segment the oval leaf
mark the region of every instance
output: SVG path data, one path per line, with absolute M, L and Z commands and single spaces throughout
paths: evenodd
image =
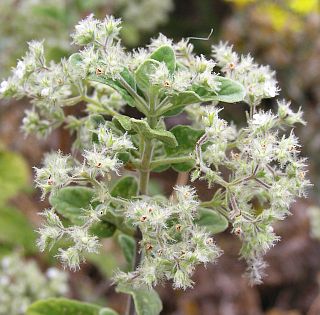
M 15 195 L 22 189 L 26 187 L 28 182 L 29 176 L 28 166 L 21 156 L 13 152 L 7 151 L 1 151 L 0 154 L 0 201 L 1 203 L 7 200 Z
M 225 231 L 228 227 L 228 220 L 223 216 L 217 212 L 213 210 L 204 208 L 200 208 L 198 209 L 199 217 L 195 222 L 199 225 L 204 226 L 207 230 L 209 232 L 213 234 L 216 234 Z
M 136 132 L 142 135 L 147 139 L 156 139 L 164 143 L 169 146 L 174 147 L 177 145 L 177 141 L 174 135 L 170 132 L 166 130 L 162 129 L 152 129 L 149 125 L 145 120 L 140 120 L 132 118 L 131 120 L 133 128 L 137 131 Z
M 159 315 L 162 309 L 162 303 L 157 292 L 152 289 L 143 288 L 139 289 L 134 289 L 128 286 L 121 285 L 116 288 L 116 291 L 132 295 L 137 315 Z
M 120 234 L 118 238 L 118 242 L 123 252 L 125 258 L 127 262 L 130 269 L 131 270 L 132 269 L 135 253 L 136 246 L 134 238 L 130 236 L 124 234 Z
M 149 90 L 151 86 L 150 78 L 151 76 L 156 70 L 159 66 L 159 62 L 156 61 L 151 59 L 147 59 L 138 67 L 135 73 L 135 76 L 137 84 L 140 89 L 144 91 L 149 91 Z
M 33 227 L 28 220 L 23 214 L 22 212 L 15 208 L 11 207 L 2 206 L 0 209 L 0 242 L 7 244 L 11 246 L 23 247 L 27 253 L 33 253 L 37 251 L 35 244 L 37 236 L 35 232 Z
M 171 47 L 167 45 L 162 45 L 164 46 L 161 46 L 154 51 L 149 58 L 152 59 L 156 60 L 160 62 L 164 62 L 171 73 L 173 73 L 176 67 L 176 60 L 175 53 L 172 47 Z
M 174 149 L 170 147 L 166 146 L 164 147 L 166 152 L 167 156 L 173 157 L 185 156 L 193 152 L 195 148 L 197 142 L 204 133 L 204 131 L 202 130 L 195 129 L 189 126 L 185 125 L 180 125 L 173 127 L 170 131 L 175 137 L 177 141 L 178 145 Z M 172 164 L 171 166 L 175 171 L 180 172 L 186 172 L 191 170 L 195 165 L 195 160 L 191 160 L 187 162 Z
M 55 194 L 50 196 L 49 200 L 50 204 L 54 207 L 56 211 L 64 217 L 68 219 L 75 224 L 80 224 L 84 221 L 81 220 L 82 210 L 88 208 L 90 204 L 94 194 L 94 190 L 86 187 L 76 186 L 72 186 L 70 187 L 66 187 L 61 189 Z
M 202 86 L 194 86 L 193 88 L 196 93 L 201 97 L 202 101 L 220 101 L 228 103 L 232 103 L 239 102 L 243 100 L 245 96 L 245 90 L 243 86 L 239 83 L 228 78 L 217 76 L 216 78 L 220 85 L 220 90 L 216 92 L 213 92 Z
M 111 190 L 111 196 L 116 197 L 120 197 L 125 199 L 129 199 L 137 195 L 138 191 L 138 183 L 136 178 L 132 176 L 125 176 L 118 180 Z
M 52 299 L 43 300 L 33 303 L 27 310 L 26 315 L 117 315 L 118 313 L 109 308 L 104 308 L 100 306 L 92 304 L 80 302 L 79 301 L 60 298 L 50 298 Z

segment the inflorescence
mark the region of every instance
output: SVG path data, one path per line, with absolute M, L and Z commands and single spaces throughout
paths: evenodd
M 74 147 L 81 152 L 81 156 L 52 153 L 46 155 L 42 168 L 36 168 L 36 185 L 42 190 L 44 198 L 48 193 L 52 198 L 64 187 L 77 185 L 91 187 L 93 200 L 89 208 L 83 209 L 78 225 L 64 226 L 55 208 L 44 211 L 46 223 L 40 230 L 39 246 L 42 251 L 65 236 L 72 244 L 66 249 L 60 249 L 58 256 L 65 265 L 77 270 L 86 252 L 96 252 L 101 244 L 99 238 L 89 233 L 91 226 L 112 212 L 123 217 L 124 224 L 141 232 L 139 249 L 142 259 L 136 270 L 127 273 L 119 272 L 114 278 L 119 282 L 153 286 L 164 280 L 172 280 L 175 288 L 186 288 L 193 285 L 191 277 L 196 265 L 215 262 L 221 253 L 210 234 L 197 223 L 199 208 L 205 204 L 225 217 L 242 243 L 240 255 L 248 264 L 247 273 L 252 283 L 260 283 L 266 267 L 262 256 L 280 240 L 273 230 L 274 223 L 288 216 L 290 206 L 297 197 L 303 196 L 309 183 L 306 177 L 306 160 L 299 157 L 300 145 L 292 129 L 297 123 L 304 124 L 301 110 L 293 112 L 288 102 L 279 100 L 276 113 L 259 109 L 262 99 L 275 97 L 279 91 L 274 72 L 266 66 L 257 65 L 251 56 L 239 56 L 228 44 L 220 44 L 212 48 L 213 59 L 195 55 L 191 41 L 184 39 L 176 43 L 161 34 L 146 47 L 127 52 L 121 44 L 119 36 L 121 21 L 109 15 L 102 22 L 90 15 L 76 26 L 72 36 L 74 44 L 82 47 L 78 52 L 58 63 L 45 60 L 43 42 L 30 42 L 27 54 L 19 62 L 9 78 L 1 83 L 0 96 L 8 98 L 30 98 L 33 108 L 26 112 L 22 127 L 25 132 L 45 136 L 64 123 L 76 137 Z M 123 174 L 125 166 L 144 175 L 147 148 L 154 143 L 160 144 L 151 153 L 151 159 L 164 157 L 163 146 L 174 140 L 164 126 L 163 117 L 174 109 L 178 113 L 185 109 L 191 119 L 194 127 L 203 132 L 194 147 L 184 159 L 193 161 L 192 180 L 200 179 L 208 182 L 209 187 L 220 188 L 211 202 L 200 202 L 193 187 L 177 186 L 174 191 L 175 199 L 147 197 L 145 191 L 131 200 L 111 195 L 111 176 Z M 242 100 L 250 107 L 245 126 L 240 128 L 219 117 L 222 107 L 216 106 L 219 100 L 232 103 Z M 80 117 L 67 115 L 64 108 L 85 102 L 87 115 Z M 135 107 L 149 119 L 134 120 L 122 114 L 126 104 Z M 218 97 L 226 92 L 226 82 L 240 91 L 240 98 Z M 112 116 L 114 120 L 108 121 L 100 118 Z M 159 50 L 167 52 L 159 57 Z M 219 68 L 224 77 L 219 76 Z

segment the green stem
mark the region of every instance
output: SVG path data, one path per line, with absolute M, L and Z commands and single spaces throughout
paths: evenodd
M 212 209 L 218 212 L 222 215 L 229 221 L 230 221 L 229 216 L 227 211 L 221 207 L 214 207 L 212 203 L 212 201 L 204 201 L 206 202 L 201 202 L 200 205 L 201 207 L 206 208 Z
M 141 161 L 139 171 L 139 190 L 141 195 L 147 195 L 148 191 L 149 181 L 151 169 L 151 164 L 153 152 L 153 141 L 149 139 L 145 139 L 141 134 L 140 143 Z M 155 112 L 156 104 L 156 98 L 154 95 L 150 95 L 149 104 L 149 111 L 147 116 L 148 122 L 151 128 L 155 128 L 158 122 L 158 118 L 154 116 Z M 141 259 L 140 243 L 142 239 L 142 234 L 139 228 L 137 228 L 135 235 L 136 251 L 133 266 L 133 270 L 137 269 L 140 263 Z M 129 296 L 127 306 L 126 315 L 136 315 L 134 304 L 131 296 Z
M 73 97 L 68 99 L 63 100 L 62 106 L 63 105 L 65 107 L 69 106 L 73 106 L 77 104 L 82 101 L 82 96 L 75 96 L 77 97 Z
M 146 101 L 139 95 L 138 94 L 121 76 L 119 79 L 119 81 L 121 84 L 131 96 L 135 101 L 135 104 L 138 110 L 147 116 L 148 114 L 148 109 Z
M 88 103 L 90 103 L 100 107 L 101 106 L 102 106 L 100 102 L 85 95 L 83 97 L 82 95 L 82 100 Z M 118 114 L 118 113 L 108 106 L 106 105 L 104 105 L 104 106 L 106 110 L 108 115 L 114 116 Z
M 194 161 L 194 158 L 191 156 L 183 156 L 179 157 L 166 158 L 154 160 L 150 163 L 150 166 L 151 170 L 161 166 L 170 164 L 181 163 L 192 161 Z
M 152 156 L 153 148 L 152 141 L 150 140 L 145 140 L 144 147 L 143 155 L 141 160 L 140 177 L 140 182 L 139 184 L 140 188 L 140 192 L 143 196 L 148 194 L 148 188 L 150 173 L 151 167 L 150 167 Z

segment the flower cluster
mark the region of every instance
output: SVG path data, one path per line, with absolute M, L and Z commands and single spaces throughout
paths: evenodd
M 59 217 L 53 209 L 43 211 L 42 215 L 45 219 L 45 225 L 38 230 L 40 237 L 38 241 L 39 250 L 43 251 L 47 248 L 51 249 L 52 246 L 58 241 L 64 237 L 66 239 L 73 245 L 65 249 L 60 248 L 57 256 L 63 264 L 64 266 L 68 266 L 71 270 L 77 270 L 79 267 L 81 262 L 85 260 L 84 253 L 97 253 L 100 246 L 98 237 L 91 235 L 89 230 L 93 224 L 99 221 L 103 213 L 93 209 L 83 210 L 83 216 L 82 220 L 84 223 L 78 226 L 64 227 Z M 81 218 L 79 218 L 80 222 Z
M 110 172 L 116 172 L 117 173 L 123 162 L 117 158 L 119 153 L 135 148 L 130 140 L 126 135 L 118 136 L 114 134 L 104 125 L 100 124 L 97 128 L 90 132 L 97 138 L 97 142 L 83 150 L 83 162 L 78 161 L 70 156 L 65 156 L 59 151 L 56 153 L 47 154 L 44 159 L 42 168 L 35 168 L 36 185 L 42 190 L 42 199 L 49 193 L 53 197 L 62 188 L 74 184 L 88 184 L 95 188 L 96 192 L 95 197 L 102 203 L 110 197 L 108 186 L 104 181 L 100 182 L 104 178 L 110 179 Z M 39 231 L 40 236 L 38 244 L 42 251 L 53 246 L 59 240 L 63 238 L 69 240 L 72 245 L 67 249 L 60 249 L 58 257 L 64 265 L 68 266 L 72 269 L 77 269 L 82 261 L 85 259 L 84 254 L 97 252 L 100 246 L 99 239 L 90 232 L 95 223 L 99 222 L 105 211 L 100 208 L 93 208 L 90 204 L 89 208 L 81 209 L 81 216 L 76 220 L 78 225 L 65 228 L 54 208 L 47 210 L 43 213 L 46 223 Z
M 224 187 L 223 195 L 224 199 L 222 206 L 233 227 L 233 232 L 240 238 L 243 244 L 239 255 L 248 262 L 248 274 L 252 283 L 260 283 L 265 265 L 261 257 L 280 239 L 274 232 L 272 226 L 277 220 L 283 220 L 289 213 L 289 209 L 296 197 L 304 196 L 310 183 L 305 177 L 306 173 L 306 160 L 298 157 L 300 144 L 293 132 L 279 134 L 279 131 L 299 122 L 304 123 L 301 117 L 301 112 L 295 113 L 289 108 L 289 104 L 282 101 L 278 103 L 278 113 L 259 111 L 249 117 L 247 126 L 240 129 L 237 129 L 219 117 L 220 108 L 207 106 L 202 117 L 202 122 L 205 129 L 205 134 L 201 139 L 197 153 L 199 167 L 194 173 L 193 179 L 200 177 L 206 180 L 212 185 L 217 184 Z M 221 168 L 226 168 L 230 174 L 228 182 L 223 178 Z
M 212 47 L 212 53 L 223 73 L 228 77 L 242 83 L 246 90 L 246 96 L 244 101 L 251 106 L 258 106 L 263 98 L 270 98 L 274 97 L 278 94 L 279 90 L 275 76 L 275 72 L 270 69 L 269 66 L 264 66 L 256 64 L 250 55 L 244 56 L 238 56 L 238 54 L 233 51 L 232 46 L 221 42 L 220 44 Z
M 197 265 L 202 264 L 213 263 L 220 256 L 221 251 L 216 245 L 210 234 L 202 227 L 196 224 L 195 220 L 198 216 L 197 210 L 199 206 L 199 202 L 194 189 L 188 186 L 175 186 L 175 191 L 176 201 L 157 202 L 150 200 L 144 200 L 133 202 L 128 208 L 126 215 L 130 223 L 140 229 L 142 236 L 140 243 L 141 253 L 143 259 L 138 269 L 127 274 L 119 272 L 116 276 L 116 281 L 128 283 L 132 282 L 134 286 L 146 285 L 152 287 L 165 280 L 172 280 L 174 288 L 180 288 L 185 289 L 193 285 L 191 277 Z
M 14 315 L 23 315 L 30 304 L 39 299 L 43 299 L 56 296 L 63 296 L 68 293 L 67 274 L 64 272 L 52 267 L 47 270 L 45 274 L 41 272 L 37 264 L 33 261 L 25 261 L 18 255 L 15 254 L 10 256 L 6 256 L 0 260 L 0 314 L 5 315 L 9 314 Z
M 67 248 L 61 248 L 58 255 L 62 262 L 73 269 L 77 269 L 87 253 L 96 252 L 100 245 L 99 237 L 106 237 L 106 224 L 113 225 L 112 235 L 116 228 L 129 237 L 134 236 L 137 250 L 135 256 L 126 246 L 125 253 L 136 258 L 135 269 L 128 273 L 119 272 L 115 279 L 123 285 L 151 287 L 164 280 L 172 280 L 174 287 L 184 289 L 193 285 L 191 277 L 196 266 L 215 261 L 221 253 L 208 231 L 223 231 L 231 223 L 233 232 L 242 242 L 240 255 L 248 264 L 248 274 L 252 283 L 260 283 L 264 272 L 263 256 L 279 239 L 271 226 L 278 220 L 282 220 L 288 215 L 290 206 L 298 196 L 304 196 L 309 182 L 306 178 L 306 160 L 299 157 L 300 145 L 292 129 L 296 123 L 304 123 L 301 110 L 294 112 L 286 101 L 279 101 L 277 113 L 257 109 L 263 99 L 275 96 L 279 92 L 273 71 L 266 67 L 257 65 L 250 56 L 240 57 L 227 45 L 221 44 L 213 48 L 214 59 L 196 55 L 189 38 L 176 43 L 161 34 L 147 46 L 130 52 L 123 47 L 119 37 L 121 21 L 109 16 L 101 21 L 90 15 L 77 25 L 72 36 L 74 43 L 80 46 L 79 51 L 58 63 L 46 62 L 41 43 L 30 43 L 29 51 L 13 70 L 12 76 L 1 83 L 1 97 L 28 97 L 34 105 L 24 121 L 24 130 L 45 134 L 65 122 L 70 132 L 76 133 L 75 147 L 77 155 L 65 156 L 60 152 L 45 156 L 43 168 L 36 168 L 36 183 L 45 197 L 48 193 L 52 209 L 44 211 L 46 223 L 40 230 L 39 246 L 43 250 L 65 237 L 71 245 Z M 188 186 L 175 186 L 173 197 L 169 198 L 149 195 L 148 184 L 151 171 L 162 171 L 171 167 L 178 172 L 192 171 L 192 180 L 203 179 L 216 191 L 211 201 L 202 202 L 197 198 L 195 190 Z M 245 125 L 240 128 L 220 117 L 221 108 L 217 102 L 234 103 L 241 101 L 248 103 L 250 108 Z M 168 131 L 163 118 L 187 111 L 195 126 L 176 126 Z M 145 117 L 139 119 L 129 117 L 123 109 L 126 104 L 133 107 Z M 79 105 L 83 112 L 67 116 L 65 107 Z M 136 173 L 117 180 L 116 176 L 125 172 Z M 66 218 L 66 223 L 59 216 Z

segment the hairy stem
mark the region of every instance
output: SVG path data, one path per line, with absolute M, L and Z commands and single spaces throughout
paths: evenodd
M 141 140 L 142 145 L 140 149 L 142 153 L 141 162 L 139 173 L 139 190 L 141 195 L 147 195 L 148 193 L 149 180 L 150 176 L 152 155 L 153 155 L 153 144 L 152 140 L 141 138 L 142 142 Z M 137 228 L 135 235 L 136 248 L 133 266 L 133 270 L 137 269 L 140 263 L 141 259 L 140 242 L 142 239 L 142 234 L 139 228 Z M 128 298 L 127 309 L 126 315 L 135 315 L 136 313 L 132 297 L 131 294 Z M 154 117 L 149 117 L 148 121 L 152 129 L 157 125 L 157 119 Z M 152 113 L 154 108 L 151 103 L 150 112 Z
M 136 270 L 138 267 L 140 263 L 141 259 L 141 252 L 138 245 L 139 245 L 139 241 L 142 239 L 142 235 L 140 229 L 138 229 L 137 228 L 135 237 L 136 241 L 136 246 L 134 260 L 132 268 L 134 268 L 131 270 Z M 129 315 L 135 315 L 136 313 L 135 311 L 135 307 L 132 296 L 130 294 L 128 297 L 126 314 Z
M 191 156 L 181 156 L 183 157 L 178 157 L 166 158 L 154 160 L 151 162 L 150 167 L 152 169 L 156 168 L 160 166 L 169 164 L 182 163 L 192 161 L 195 159 Z

